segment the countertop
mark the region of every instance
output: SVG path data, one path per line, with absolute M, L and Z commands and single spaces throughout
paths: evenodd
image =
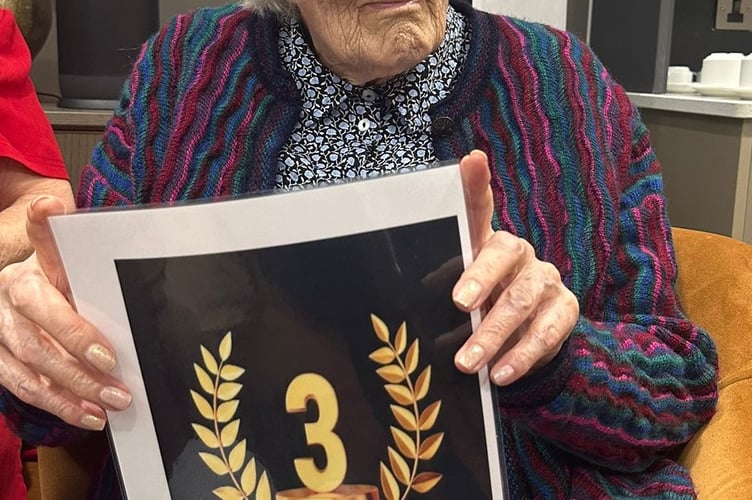
M 627 94 L 635 105 L 640 108 L 689 113 L 740 119 L 752 119 L 752 100 L 745 100 L 734 98 L 710 97 L 697 94 L 660 94 L 627 92 Z

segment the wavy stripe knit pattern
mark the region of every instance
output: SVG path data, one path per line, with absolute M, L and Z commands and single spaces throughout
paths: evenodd
M 450 117 L 455 125 L 450 136 L 433 140 L 439 160 L 458 158 L 476 148 L 489 153 L 496 209 L 494 225 L 531 241 L 539 259 L 554 263 L 580 302 L 581 316 L 569 340 L 551 363 L 511 386 L 498 389 L 497 394 L 512 499 L 531 498 L 694 498 L 695 492 L 688 472 L 663 454 L 684 443 L 712 416 L 717 396 L 715 348 L 707 335 L 684 318 L 673 289 L 676 270 L 662 191 L 660 169 L 639 116 L 624 92 L 585 45 L 570 35 L 542 25 L 478 12 L 459 2 L 454 6 L 472 23 L 472 42 L 466 65 L 451 97 L 431 109 L 432 118 Z M 103 139 L 81 177 L 77 200 L 81 207 L 127 205 L 198 198 L 212 198 L 273 189 L 278 154 L 296 122 L 301 104 L 293 83 L 279 63 L 275 23 L 234 7 L 201 10 L 176 18 L 145 45 Z M 74 438 L 79 432 L 5 394 L 0 395 L 0 407 L 28 440 L 52 444 Z M 111 482 L 104 481 L 94 498 L 116 497 Z

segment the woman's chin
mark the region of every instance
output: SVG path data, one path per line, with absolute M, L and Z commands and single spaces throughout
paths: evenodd
M 387 81 L 414 68 L 417 64 L 427 58 L 429 54 L 433 51 L 433 48 L 427 44 L 416 44 L 414 40 L 401 40 L 398 38 L 393 38 L 391 44 L 386 44 L 380 52 L 379 57 L 371 60 L 370 65 L 372 76 L 368 81 L 375 81 L 382 82 Z

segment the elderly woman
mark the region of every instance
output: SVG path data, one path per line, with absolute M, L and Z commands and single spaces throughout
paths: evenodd
M 82 175 L 77 202 L 83 207 L 139 204 L 290 189 L 386 174 L 459 157 L 467 188 L 477 202 L 472 211 L 479 253 L 455 286 L 453 300 L 463 311 L 490 305 L 482 323 L 455 356 L 458 369 L 472 374 L 488 363 L 497 394 L 511 498 L 692 498 L 696 493 L 685 469 L 667 457 L 670 450 L 686 442 L 713 414 L 716 396 L 716 358 L 711 339 L 683 316 L 673 288 L 676 272 L 658 165 L 635 107 L 586 46 L 571 36 L 544 26 L 474 11 L 469 5 L 439 0 L 246 0 L 245 5 L 201 10 L 177 18 L 146 43 L 102 141 Z M 0 356 L 1 407 L 28 437 L 50 444 L 74 437 L 74 427 L 102 429 L 106 410 L 121 410 L 130 404 L 129 390 L 107 373 L 117 361 L 105 338 L 68 306 L 64 279 L 42 225 L 46 215 L 61 211 L 56 200 L 43 200 L 30 209 L 30 231 L 38 254 L 0 275 L 2 324 Z M 103 475 L 97 499 L 116 494 L 112 475 Z

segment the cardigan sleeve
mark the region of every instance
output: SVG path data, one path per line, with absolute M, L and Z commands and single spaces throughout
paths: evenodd
M 249 47 L 251 11 L 232 4 L 221 7 L 197 9 L 175 17 L 144 44 L 125 85 L 117 108 L 80 179 L 77 201 L 80 207 L 120 206 L 173 201 L 181 199 L 212 198 L 227 194 L 231 181 L 226 178 L 227 171 L 246 164 L 238 159 L 243 157 L 246 138 L 256 136 L 240 128 L 247 116 L 253 116 L 256 122 L 262 121 L 259 105 L 249 106 L 250 97 L 257 93 L 257 78 L 247 69 L 252 66 Z
M 82 170 L 78 185 L 76 202 L 79 208 L 86 208 L 106 206 L 121 206 L 134 204 L 135 188 L 131 159 L 133 151 L 133 133 L 130 100 L 129 83 L 127 83 L 113 116 L 109 121 L 105 129 L 103 137 L 93 150 L 91 160 Z
M 629 125 L 625 135 L 623 159 L 616 174 L 620 187 L 610 261 L 605 265 L 606 279 L 601 295 L 595 299 L 601 312 L 590 317 L 581 316 L 559 355 L 547 366 L 515 384 L 498 390 L 498 399 L 502 415 L 564 450 L 592 463 L 615 470 L 634 471 L 645 470 L 659 454 L 684 443 L 713 415 L 717 396 L 717 362 L 714 344 L 706 332 L 690 322 L 681 310 L 675 290 L 677 272 L 669 222 L 666 214 L 661 173 L 645 127 L 622 89 L 611 81 L 605 81 L 623 104 L 620 121 Z
M 134 84 L 141 81 L 138 66 L 147 62 L 153 49 L 153 40 L 150 40 L 144 47 L 131 76 L 125 84 L 112 118 L 108 121 L 102 138 L 95 146 L 89 163 L 82 168 L 77 191 L 77 207 L 82 208 L 131 205 L 135 202 L 136 190 L 132 162 L 134 147 L 134 128 L 132 96 L 138 92 Z

